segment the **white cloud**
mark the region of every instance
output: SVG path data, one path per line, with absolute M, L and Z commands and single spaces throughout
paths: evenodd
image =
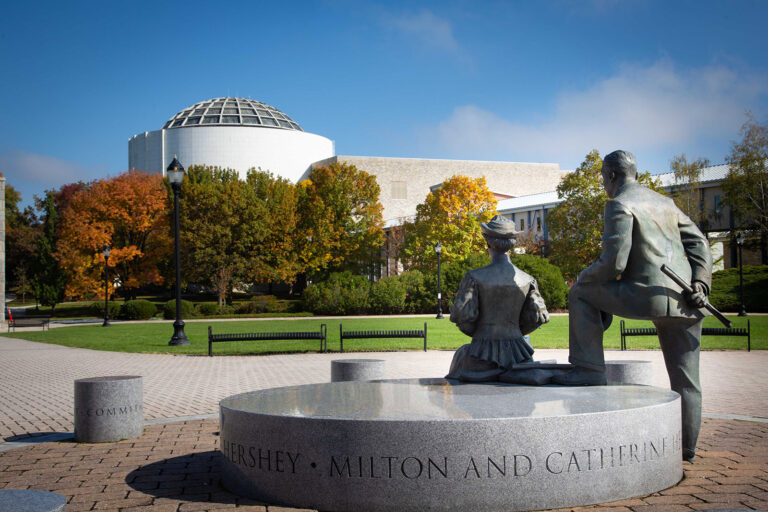
M 11 151 L 0 155 L 0 170 L 11 184 L 37 185 L 48 189 L 62 184 L 74 182 L 81 180 L 86 181 L 98 176 L 106 175 L 106 166 L 86 166 L 76 163 L 63 160 L 55 157 L 23 151 Z
M 388 23 L 395 28 L 406 34 L 419 40 L 427 45 L 446 50 L 454 51 L 458 49 L 458 44 L 454 36 L 451 22 L 434 14 L 434 13 L 426 9 L 422 9 L 418 14 L 409 14 L 387 19 Z
M 724 66 L 713 66 L 684 71 L 677 70 L 670 62 L 662 61 L 647 67 L 625 66 L 617 74 L 580 91 L 564 91 L 556 98 L 552 116 L 540 122 L 525 123 L 507 119 L 473 105 L 457 106 L 448 119 L 423 131 L 421 140 L 438 141 L 437 150 L 455 157 L 506 159 L 578 163 L 589 150 L 597 148 L 604 152 L 623 147 L 637 151 L 691 145 L 703 139 L 734 139 L 745 118 L 743 112 L 768 92 L 768 80 L 763 76 L 746 76 Z

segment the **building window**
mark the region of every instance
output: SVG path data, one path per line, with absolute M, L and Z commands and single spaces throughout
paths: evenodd
M 714 208 L 715 214 L 719 214 L 722 212 L 723 206 L 722 202 L 721 197 L 720 195 L 715 195 L 714 198 Z
M 525 229 L 525 220 L 526 219 L 522 218 L 520 220 L 520 231 L 524 231 Z
M 537 217 L 536 219 L 537 225 L 537 231 L 540 232 L 541 232 L 542 228 L 541 217 Z
M 407 199 L 407 183 L 404 181 L 392 181 L 391 195 L 392 199 Z

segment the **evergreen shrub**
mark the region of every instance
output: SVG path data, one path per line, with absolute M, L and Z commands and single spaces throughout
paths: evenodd
M 252 297 L 250 300 L 238 304 L 235 308 L 235 312 L 238 314 L 255 314 L 268 312 L 270 313 L 287 311 L 288 306 L 282 302 L 278 301 L 276 297 L 272 295 L 260 295 Z
M 406 288 L 405 283 L 396 276 L 392 276 L 378 280 L 371 285 L 369 296 L 369 311 L 373 314 L 396 314 L 401 313 L 405 310 L 406 302 Z
M 163 315 L 164 319 L 176 319 L 176 299 L 171 299 L 164 304 L 163 309 Z M 195 316 L 195 309 L 193 303 L 182 299 L 181 301 L 182 317 L 185 318 L 191 318 Z
M 405 289 L 405 302 L 403 312 L 416 314 L 423 313 L 431 313 L 435 311 L 436 301 L 436 290 L 430 290 L 424 274 L 418 270 L 411 270 L 394 277 L 392 277 L 402 283 Z
M 220 309 L 218 303 L 214 302 L 207 302 L 203 303 L 196 304 L 197 313 L 203 316 L 214 316 L 220 313 Z
M 120 317 L 129 320 L 144 320 L 152 318 L 157 312 L 157 307 L 150 301 L 142 299 L 130 300 L 125 302 L 120 309 Z
M 104 301 L 95 301 L 89 305 L 89 310 L 92 314 L 98 318 L 104 318 Z M 121 303 L 110 300 L 109 303 L 109 317 L 113 319 L 118 317 L 121 307 Z
M 549 311 L 557 309 L 565 309 L 567 306 L 567 300 L 569 289 L 559 268 L 551 263 L 547 260 L 538 256 L 529 254 L 515 254 L 512 258 L 512 262 L 523 271 L 529 274 L 536 279 L 541 294 Z
M 305 310 L 322 315 L 340 315 L 361 314 L 367 312 L 369 299 L 370 283 L 365 277 L 348 272 L 331 273 L 326 280 L 309 286 L 305 289 L 302 296 Z

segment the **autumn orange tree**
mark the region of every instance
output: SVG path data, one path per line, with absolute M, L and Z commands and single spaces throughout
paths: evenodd
M 487 186 L 485 178 L 472 178 L 461 175 L 455 175 L 442 183 L 440 187 L 430 192 L 423 203 L 417 206 L 416 215 L 413 221 L 405 224 L 406 238 L 401 253 L 413 269 L 431 269 L 435 263 L 434 244 L 439 241 L 442 246 L 442 261 L 447 262 L 462 260 L 471 255 L 484 252 L 486 246 L 481 234 L 480 223 L 489 221 L 496 213 L 497 200 Z
M 360 271 L 378 257 L 383 239 L 382 205 L 379 201 L 380 189 L 375 177 L 347 163 L 335 162 L 328 166 L 313 169 L 308 178 L 297 185 L 298 198 L 297 205 L 299 216 L 297 242 L 301 267 L 308 272 L 345 270 Z
M 62 213 L 56 257 L 68 275 L 67 296 L 85 298 L 92 296 L 103 296 L 104 246 L 110 247 L 109 264 L 113 287 L 119 287 L 121 294 L 128 298 L 134 298 L 139 287 L 164 282 L 157 264 L 170 258 L 169 213 L 168 197 L 161 174 L 149 174 L 131 169 L 115 177 L 96 181 L 73 193 Z

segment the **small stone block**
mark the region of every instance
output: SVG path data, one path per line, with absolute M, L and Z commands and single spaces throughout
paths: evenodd
M 100 442 L 113 442 L 121 440 L 141 437 L 143 430 L 143 396 L 141 376 L 107 376 L 75 380 L 75 438 L 77 442 L 95 443 Z
M 376 359 L 346 359 L 342 360 L 333 360 L 331 363 L 331 382 L 350 381 L 359 381 L 380 380 L 385 378 L 385 361 Z
M 619 384 L 652 385 L 653 375 L 652 363 L 650 361 L 638 360 L 612 360 L 606 362 L 606 379 L 609 384 Z
M 34 490 L 0 490 L 0 512 L 65 512 L 66 502 L 65 496 L 50 492 Z

